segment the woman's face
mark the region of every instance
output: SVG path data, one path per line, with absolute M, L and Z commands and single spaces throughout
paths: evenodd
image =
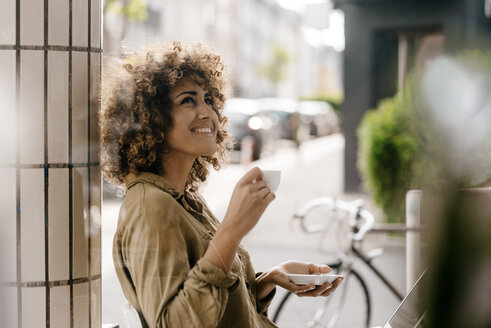
M 169 147 L 169 157 L 173 156 L 188 157 L 193 161 L 198 156 L 209 156 L 214 154 L 217 148 L 216 138 L 219 125 L 219 120 L 213 106 L 211 94 L 191 79 L 186 79 L 179 83 L 169 94 L 172 105 L 171 113 L 173 120 L 173 126 L 166 135 L 167 140 Z

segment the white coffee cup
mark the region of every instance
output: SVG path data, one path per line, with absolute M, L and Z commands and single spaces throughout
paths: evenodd
M 270 192 L 275 193 L 279 187 L 281 175 L 281 171 L 277 170 L 262 170 L 263 174 L 263 179 L 266 181 L 268 188 L 272 191 Z

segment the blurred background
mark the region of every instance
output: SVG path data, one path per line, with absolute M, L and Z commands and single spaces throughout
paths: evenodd
M 163 40 L 177 40 L 203 43 L 214 48 L 223 56 L 232 85 L 232 94 L 225 107 L 225 112 L 230 121 L 230 130 L 236 141 L 231 164 L 220 172 L 212 174 L 203 187 L 203 193 L 217 217 L 223 218 L 234 183 L 252 166 L 282 170 L 282 181 L 275 200 L 256 227 L 244 240 L 257 270 L 264 270 L 281 261 L 291 259 L 325 262 L 326 256 L 318 246 L 335 242 L 305 235 L 290 221 L 294 211 L 313 197 L 333 196 L 347 200 L 364 199 L 366 208 L 375 213 L 378 222 L 405 223 L 405 193 L 412 189 L 434 188 L 426 194 L 434 194 L 448 186 L 456 190 L 462 187 L 487 187 L 491 174 L 485 168 L 491 164 L 489 147 L 471 148 L 481 155 L 475 159 L 461 148 L 447 147 L 457 139 L 466 140 L 465 132 L 477 128 L 475 120 L 467 125 L 458 123 L 442 138 L 441 121 L 444 116 L 455 115 L 461 123 L 470 117 L 464 109 L 475 105 L 475 112 L 489 112 L 490 108 L 491 36 L 491 1 L 485 0 L 239 0 L 188 0 L 172 1 L 144 0 L 105 0 L 104 5 L 104 56 L 119 56 L 138 46 Z M 111 246 L 121 194 L 117 189 L 105 183 L 103 215 L 103 322 L 121 322 L 121 304 L 124 300 L 112 267 Z M 374 261 L 401 291 L 406 284 L 406 247 L 404 235 L 378 235 L 367 238 L 366 248 L 384 247 L 385 253 Z M 366 276 L 373 299 L 373 325 L 382 325 L 399 303 L 380 283 L 371 272 L 358 268 Z M 458 175 L 447 165 L 457 157 L 480 163 L 476 166 L 459 165 Z M 480 124 L 480 141 L 490 140 L 489 120 Z M 459 73 L 482 78 L 477 84 L 467 88 L 471 79 L 458 79 Z M 428 118 L 436 106 L 440 111 L 440 118 L 433 120 Z M 478 179 L 467 179 L 463 172 L 477 172 Z M 440 65 L 443 57 L 452 63 L 446 67 Z M 444 144 L 431 141 L 445 139 Z M 420 252 L 425 253 L 423 241 Z
M 258 272 L 284 261 L 292 259 L 325 263 L 332 257 L 323 250 L 340 248 L 348 235 L 306 235 L 292 218 L 296 210 L 315 197 L 330 196 L 345 200 L 364 199 L 364 207 L 374 213 L 377 223 L 406 224 L 406 195 L 409 190 L 422 190 L 421 223 L 427 227 L 409 253 L 405 234 L 377 234 L 367 236 L 362 248 L 369 250 L 384 248 L 373 262 L 402 294 L 427 265 L 433 268 L 426 299 L 433 316 L 424 327 L 491 327 L 491 125 L 491 0 L 31 0 L 3 0 L 0 15 L 0 107 L 4 123 L 0 133 L 0 178 L 4 185 L 0 195 L 0 318 L 2 327 L 99 327 L 101 323 L 125 325 L 122 309 L 125 300 L 115 273 L 111 252 L 123 192 L 103 180 L 100 174 L 98 120 L 101 75 L 106 58 L 122 56 L 143 45 L 164 41 L 200 42 L 222 54 L 233 89 L 224 109 L 236 143 L 228 166 L 211 174 L 200 190 L 219 220 L 224 216 L 234 184 L 253 166 L 281 171 L 282 179 L 274 200 L 250 234 L 243 241 Z M 355 261 L 354 266 L 364 278 L 372 297 L 372 326 L 382 325 L 400 302 L 374 274 Z M 270 308 L 274 311 L 285 291 L 280 289 Z

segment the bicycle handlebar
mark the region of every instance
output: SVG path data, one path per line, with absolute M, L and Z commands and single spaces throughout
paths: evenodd
M 366 221 L 359 227 L 357 232 L 351 238 L 356 241 L 361 241 L 366 233 L 372 229 L 375 221 L 373 214 L 366 210 L 362 209 L 363 203 L 362 199 L 351 202 L 340 201 L 330 197 L 318 197 L 320 198 L 315 198 L 309 201 L 294 214 L 294 218 L 301 220 L 301 226 L 304 231 L 308 233 L 321 232 L 325 225 L 321 225 L 307 226 L 304 219 L 305 215 L 309 212 L 311 208 L 322 205 L 326 205 L 334 209 L 338 209 L 348 214 L 351 214 L 357 223 L 361 217 Z

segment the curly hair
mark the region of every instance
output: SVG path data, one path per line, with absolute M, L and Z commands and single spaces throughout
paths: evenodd
M 101 168 L 107 180 L 119 186 L 123 186 L 123 178 L 131 172 L 144 171 L 161 175 L 163 171 L 163 157 L 168 151 L 169 147 L 166 140 L 166 132 L 172 128 L 173 124 L 171 113 L 172 103 L 168 95 L 178 83 L 185 79 L 192 79 L 211 94 L 214 110 L 217 114 L 220 122 L 216 139 L 217 150 L 212 156 L 200 156 L 196 158 L 186 183 L 186 190 L 195 191 L 201 181 L 205 181 L 209 173 L 208 168 L 211 164 L 216 171 L 227 161 L 228 151 L 233 143 L 225 128 L 227 118 L 223 116 L 222 111 L 229 85 L 223 75 L 224 65 L 220 57 L 200 44 L 183 44 L 176 42 L 152 45 L 131 53 L 123 59 L 111 59 L 107 64 L 104 74 L 102 89 L 102 109 L 100 115 L 101 141 Z

